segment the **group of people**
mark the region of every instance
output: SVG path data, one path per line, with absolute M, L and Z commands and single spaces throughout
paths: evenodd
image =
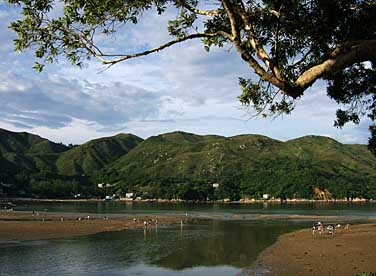
M 341 228 L 345 229 L 349 229 L 349 224 L 347 224 L 344 226 L 338 223 L 336 226 L 329 224 L 326 228 L 326 233 L 330 235 L 334 235 L 336 233 L 334 232 L 341 229 Z M 324 226 L 321 222 L 316 222 L 318 223 L 313 224 L 312 229 L 312 235 L 315 236 L 317 232 L 320 236 L 321 235 L 325 233 Z

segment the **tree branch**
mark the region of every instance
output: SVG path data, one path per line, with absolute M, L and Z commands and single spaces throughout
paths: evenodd
M 224 11 L 218 10 L 206 10 L 198 9 L 189 5 L 186 1 L 182 0 L 177 0 L 177 3 L 180 4 L 180 5 L 193 13 L 208 16 L 215 16 L 219 15 Z
M 304 72 L 300 76 L 295 82 L 295 86 L 300 88 L 304 90 L 313 84 L 317 79 L 327 76 L 347 67 L 355 63 L 373 60 L 376 61 L 376 39 L 372 40 L 366 40 L 350 42 L 344 44 L 339 46 L 330 53 L 330 58 L 326 60 L 320 64 L 312 67 Z
M 233 37 L 233 40 L 238 42 L 241 43 L 239 27 L 237 22 L 236 19 L 235 13 L 232 6 L 234 5 L 227 0 L 221 0 L 222 3 L 229 18 L 230 22 L 231 29 L 231 33 Z
M 237 4 L 233 4 L 227 0 L 221 0 L 225 9 L 226 13 L 228 14 L 231 26 L 232 35 L 229 39 L 232 41 L 243 60 L 247 62 L 252 69 L 259 75 L 262 80 L 269 82 L 280 89 L 280 90 L 288 95 L 290 94 L 294 94 L 294 90 L 288 82 L 282 78 L 278 68 L 274 66 L 271 60 L 263 48 L 259 46 L 258 42 L 254 37 L 252 27 L 249 23 L 247 16 L 243 10 Z M 242 18 L 243 23 L 250 33 L 249 34 L 251 41 L 256 52 L 258 56 L 268 67 L 273 73 L 268 73 L 259 63 L 249 52 L 247 48 L 244 47 L 240 35 L 239 27 L 236 18 L 234 8 L 236 11 Z M 285 92 L 289 90 L 289 93 Z
M 249 65 L 262 80 L 269 82 L 280 89 L 284 93 L 288 95 L 292 95 L 295 93 L 294 92 L 288 82 L 279 79 L 272 74 L 267 72 L 248 51 L 241 46 L 238 42 L 234 41 L 233 40 L 234 45 L 244 61 L 246 61 Z
M 219 35 L 226 36 L 226 33 L 222 32 L 219 32 L 215 33 L 201 33 L 193 34 L 182 37 L 176 39 L 154 48 L 141 52 L 133 54 L 123 55 L 119 55 L 120 57 L 116 59 L 110 60 L 106 60 L 101 57 L 108 56 L 110 55 L 96 55 L 97 58 L 101 59 L 102 63 L 105 64 L 113 64 L 126 60 L 142 56 L 145 56 L 155 52 L 157 52 L 178 43 L 188 40 L 198 38 L 212 37 L 219 36 Z
M 279 67 L 275 64 L 264 49 L 260 44 L 254 33 L 252 24 L 250 22 L 250 18 L 246 13 L 246 11 L 241 8 L 238 7 L 237 10 L 241 17 L 244 25 L 244 28 L 248 35 L 248 39 L 252 47 L 256 53 L 259 59 L 261 59 L 264 63 L 273 73 L 278 79 L 283 80 Z

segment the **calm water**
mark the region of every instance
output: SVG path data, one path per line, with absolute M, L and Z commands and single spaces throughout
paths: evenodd
M 89 236 L 49 241 L 39 241 L 0 245 L 0 275 L 136 275 L 254 275 L 254 271 L 249 268 L 261 251 L 273 243 L 280 234 L 304 226 L 301 224 L 281 222 L 207 220 L 181 227 L 156 228 L 147 230 L 139 229 L 108 233 L 103 233 Z
M 17 201 L 17 210 L 29 210 L 71 213 L 93 213 L 113 215 L 162 214 L 188 214 L 195 217 L 214 218 L 209 220 L 198 220 L 190 225 L 154 228 L 145 230 L 141 229 L 104 233 L 82 237 L 45 241 L 24 242 L 12 244 L 0 244 L 0 275 L 36 275 L 40 276 L 51 275 L 108 275 L 112 276 L 123 275 L 157 275 L 176 276 L 199 275 L 262 275 L 262 270 L 256 270 L 252 265 L 261 251 L 275 242 L 279 235 L 296 229 L 310 226 L 312 221 L 297 221 L 281 219 L 275 220 L 265 220 L 257 219 L 257 214 L 292 215 L 336 215 L 342 218 L 363 219 L 376 217 L 376 204 L 250 204 L 168 204 L 146 203 L 94 202 L 71 202 L 67 203 L 41 202 L 26 203 Z
M 231 217 L 239 218 L 237 215 L 253 217 L 252 215 L 262 214 L 285 215 L 324 215 L 364 217 L 376 217 L 376 203 L 332 203 L 284 204 L 269 203 L 251 204 L 196 204 L 174 203 L 156 203 L 134 202 L 106 202 L 101 202 L 16 202 L 15 210 L 28 210 L 58 212 L 62 212 L 110 214 L 170 214 L 183 214 L 188 213 L 194 216 L 204 217 L 233 218 Z

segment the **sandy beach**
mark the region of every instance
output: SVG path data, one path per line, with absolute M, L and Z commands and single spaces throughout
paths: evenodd
M 263 252 L 258 259 L 257 263 L 271 271 L 270 275 L 275 276 L 331 275 L 340 276 L 355 275 L 362 272 L 376 272 L 376 223 L 367 224 L 351 225 L 348 230 L 342 229 L 337 231 L 335 235 L 318 235 L 312 236 L 312 229 L 305 229 L 290 233 L 280 236 L 277 242 L 272 246 Z
M 61 238 L 88 235 L 102 232 L 113 231 L 119 231 L 127 229 L 144 227 L 144 221 L 150 221 L 150 227 L 155 227 L 156 219 L 158 222 L 158 227 L 176 223 L 180 223 L 181 218 L 186 221 L 188 218 L 176 216 L 136 216 L 135 222 L 132 217 L 106 217 L 103 215 L 89 215 L 89 219 L 87 215 L 67 214 L 63 215 L 43 212 L 39 213 L 12 211 L 14 212 L 0 211 L 0 242 L 3 243 L 18 241 L 24 241 Z

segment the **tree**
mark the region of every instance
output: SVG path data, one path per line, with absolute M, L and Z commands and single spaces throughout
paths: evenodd
M 239 97 L 241 104 L 254 107 L 257 113 L 265 117 L 291 112 L 297 102 L 316 81 L 321 79 L 327 82 L 327 95 L 345 107 L 338 110 L 335 126 L 340 127 L 351 121 L 357 124 L 362 116 L 368 116 L 373 123 L 376 117 L 376 5 L 373 0 L 225 0 L 208 1 L 188 0 L 70 0 L 58 1 L 63 4 L 63 11 L 51 13 L 57 7 L 57 0 L 7 0 L 12 4 L 21 5 L 23 18 L 12 23 L 11 27 L 18 35 L 15 44 L 16 50 L 21 51 L 28 48 L 35 48 L 35 55 L 39 60 L 34 67 L 41 72 L 45 63 L 54 62 L 62 55 L 79 67 L 88 59 L 95 57 L 104 64 L 110 66 L 126 60 L 151 54 L 191 39 L 201 39 L 207 51 L 212 45 L 221 47 L 232 45 L 257 76 L 250 79 L 240 78 L 242 93 Z M 104 35 L 114 36 L 122 24 L 130 23 L 137 24 L 146 10 L 154 10 L 161 15 L 168 8 L 176 8 L 178 16 L 167 23 L 168 32 L 175 38 L 155 48 L 133 54 L 104 52 L 97 38 Z M 376 127 L 374 123 L 370 125 L 371 137 L 369 141 L 370 148 L 376 155 Z

